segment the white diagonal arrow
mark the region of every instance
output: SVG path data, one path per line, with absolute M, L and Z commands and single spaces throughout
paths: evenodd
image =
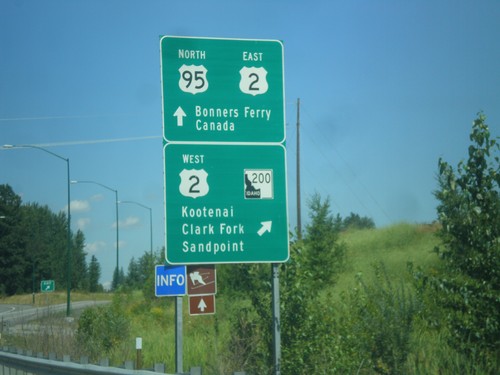
M 265 222 L 261 222 L 262 227 L 258 230 L 257 234 L 260 236 L 261 236 L 266 232 L 271 232 L 272 225 L 272 221 L 263 221 Z
M 202 299 L 200 299 L 200 301 L 198 305 L 198 309 L 202 311 L 200 312 L 204 312 L 204 310 L 205 310 L 207 306 L 204 300 Z
M 181 109 L 180 105 L 174 113 L 173 116 L 176 117 L 177 117 L 177 126 L 183 126 L 183 117 L 187 116 L 186 115 L 182 108 Z

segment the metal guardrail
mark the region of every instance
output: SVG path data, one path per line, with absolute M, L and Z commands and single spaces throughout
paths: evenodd
M 164 373 L 164 365 L 155 365 L 155 372 L 144 370 L 134 370 L 131 363 L 127 364 L 132 368 L 123 368 L 107 367 L 91 364 L 80 364 L 70 361 L 69 356 L 65 356 L 62 361 L 25 355 L 10 351 L 6 348 L 0 349 L 0 375 L 8 375 L 12 374 L 11 369 L 17 370 L 16 375 L 23 370 L 25 374 L 44 375 L 106 375 L 110 374 L 137 375 L 151 375 L 154 373 Z M 201 368 L 192 368 L 188 374 L 197 375 L 201 375 Z

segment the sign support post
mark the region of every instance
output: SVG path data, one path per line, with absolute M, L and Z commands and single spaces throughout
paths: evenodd
M 183 325 L 182 310 L 182 296 L 177 296 L 175 302 L 175 317 L 176 321 L 175 338 L 175 369 L 176 373 L 183 373 L 183 344 L 182 331 Z
M 273 331 L 274 353 L 274 361 L 275 375 L 281 375 L 281 348 L 280 315 L 280 304 L 279 281 L 279 264 L 276 263 L 272 263 L 272 298 L 273 320 Z

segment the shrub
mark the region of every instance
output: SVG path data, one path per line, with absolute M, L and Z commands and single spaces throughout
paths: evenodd
M 416 296 L 402 283 L 397 288 L 387 275 L 384 265 L 381 263 L 375 267 L 375 281 L 371 284 L 364 283 L 361 275 L 357 275 L 358 287 L 346 295 L 345 318 L 339 319 L 338 323 L 342 339 L 340 343 L 344 351 L 356 353 L 358 368 L 370 366 L 375 372 L 383 374 L 404 374 L 407 358 L 410 352 L 410 340 L 412 332 L 414 318 L 420 309 L 420 303 Z M 343 370 L 353 372 L 360 369 L 352 368 Z
M 446 268 L 444 272 L 435 276 L 431 274 L 420 275 L 421 287 L 430 286 L 435 299 L 446 309 L 445 323 L 450 334 L 449 338 L 452 345 L 456 347 L 472 359 L 489 367 L 496 361 L 496 367 L 500 356 L 500 278 L 500 159 L 498 155 L 500 147 L 496 140 L 492 139 L 483 114 L 479 114 L 478 118 L 474 121 L 470 136 L 471 144 L 468 149 L 468 161 L 458 163 L 456 170 L 443 160 L 439 160 L 438 190 L 434 194 L 440 202 L 438 209 L 439 220 L 442 225 L 440 235 L 444 245 L 436 250 L 443 260 Z
M 119 345 L 129 337 L 129 321 L 125 316 L 115 305 L 107 306 L 85 309 L 80 317 L 76 334 L 77 340 L 83 351 L 88 354 L 89 358 L 94 361 L 103 356 L 109 355 Z

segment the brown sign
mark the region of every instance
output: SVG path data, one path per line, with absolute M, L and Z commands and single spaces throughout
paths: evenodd
M 193 295 L 216 294 L 216 273 L 214 265 L 192 265 L 187 267 L 187 295 Z
M 189 311 L 190 315 L 196 315 L 215 314 L 215 295 L 212 294 L 208 295 L 203 295 L 189 296 Z

